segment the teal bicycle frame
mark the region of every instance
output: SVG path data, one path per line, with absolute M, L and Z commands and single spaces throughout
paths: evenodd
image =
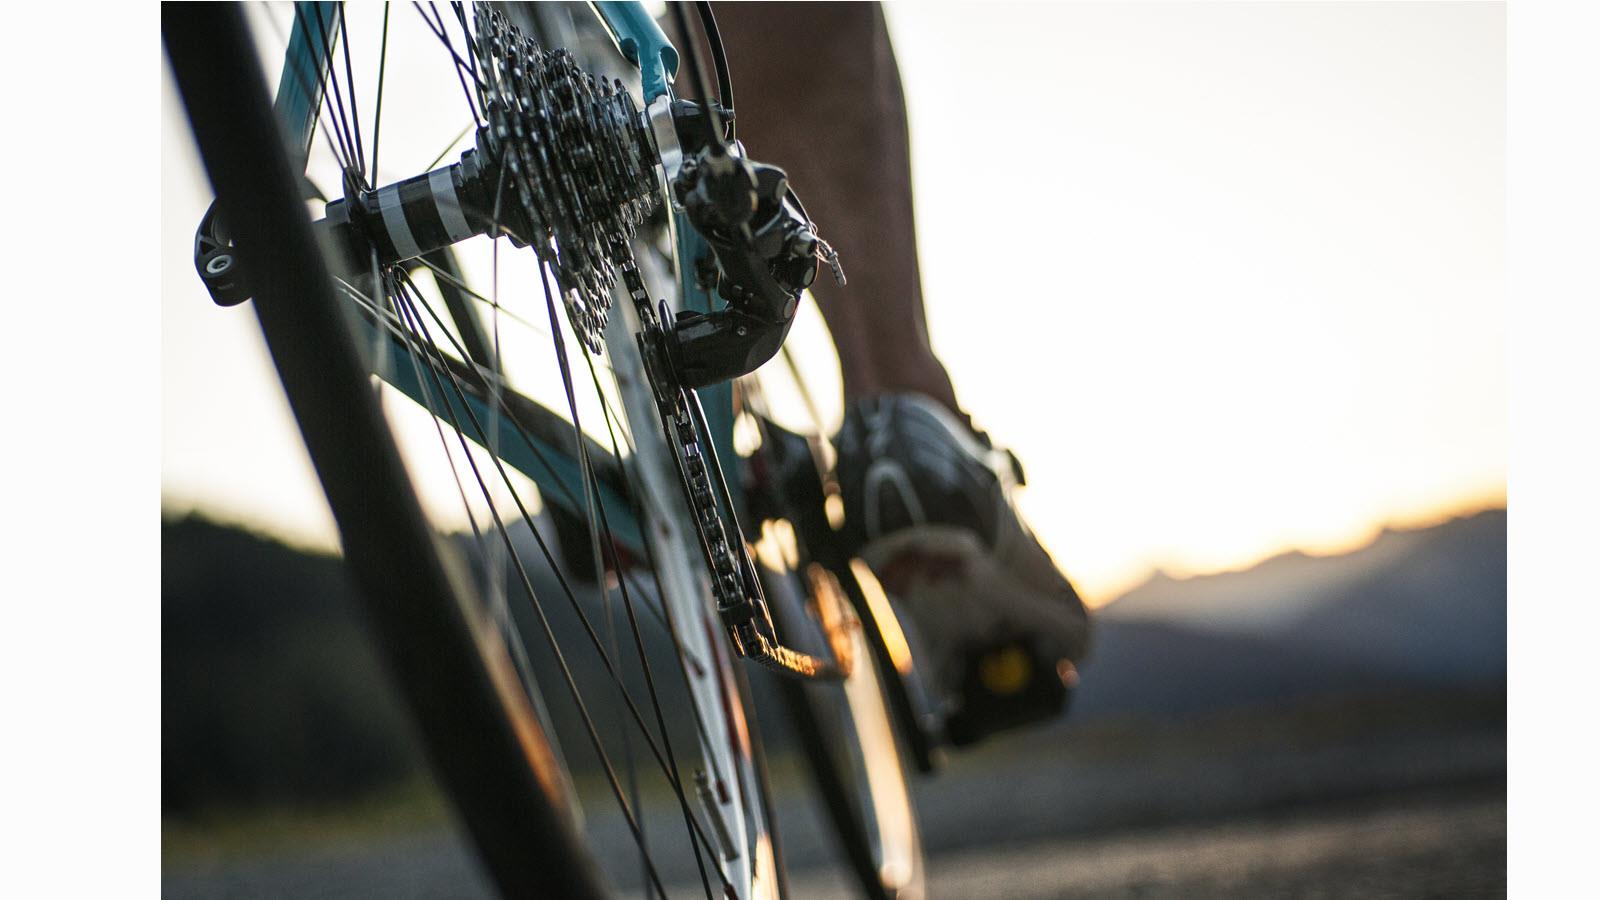
M 296 2 L 295 20 L 275 101 L 275 110 L 293 163 L 304 169 L 319 112 L 321 93 L 308 88 L 325 83 L 333 41 L 326 38 L 337 31 L 342 8 L 337 2 Z M 639 70 L 645 106 L 664 96 L 671 98 L 671 85 L 678 68 L 679 54 L 641 2 L 597 2 L 592 4 L 622 56 Z M 505 462 L 535 483 L 546 501 L 571 508 L 574 513 L 587 516 L 587 510 L 574 506 L 585 493 L 582 465 L 575 446 L 558 446 L 524 431 L 524 440 L 504 442 L 498 451 Z M 709 312 L 712 298 L 694 281 L 695 262 L 710 253 L 707 244 L 679 209 L 671 217 L 679 267 L 677 288 L 681 308 Z M 735 459 L 732 441 L 732 384 L 722 384 L 698 391 L 719 460 Z M 631 503 L 611 485 L 601 481 L 598 486 L 607 521 L 617 541 L 636 551 L 643 547 L 642 531 Z M 387 383 L 426 408 L 426 387 L 417 371 L 398 365 L 384 376 Z M 468 396 L 465 403 L 485 430 L 498 427 L 503 434 L 517 433 L 518 424 L 477 397 Z M 729 479 L 729 487 L 738 497 L 739 479 Z M 399 337 L 391 338 L 404 353 Z

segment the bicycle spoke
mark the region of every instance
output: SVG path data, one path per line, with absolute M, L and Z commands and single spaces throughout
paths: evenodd
M 661 598 L 661 614 L 665 616 L 664 626 L 681 660 L 689 660 L 703 673 L 709 671 L 681 645 L 669 604 L 665 602 L 666 593 L 660 582 L 658 569 L 650 541 L 644 541 L 647 565 L 656 586 L 657 596 Z M 698 704 L 691 701 L 690 705 L 702 751 L 717 783 L 724 784 L 724 777 L 711 757 L 711 738 Z M 641 661 L 644 662 L 647 679 L 651 679 L 648 663 L 644 658 L 642 639 L 635 614 L 625 588 L 626 577 L 619 575 L 619 582 L 624 583 L 623 593 L 635 641 L 639 648 Z M 620 457 L 616 434 L 608 404 L 602 407 L 614 454 Z M 592 354 L 583 354 L 597 393 L 601 390 Z M 635 479 L 629 478 L 633 489 L 630 493 L 637 498 L 644 498 L 647 494 Z M 680 665 L 679 670 L 685 690 L 693 694 L 687 671 Z M 665 723 L 658 723 L 665 736 Z M 650 689 L 654 695 L 654 682 L 650 680 Z M 705 886 L 709 899 L 710 889 L 708 882 Z M 701 876 L 704 882 L 705 873 L 702 865 Z M 647 604 L 646 609 L 655 610 Z
M 344 60 L 347 80 L 350 96 L 350 121 L 353 128 L 352 142 L 356 152 L 358 168 L 363 184 L 370 187 L 372 183 L 368 176 L 366 166 L 364 146 L 360 126 L 357 99 L 357 90 L 353 74 L 347 23 L 349 19 L 344 10 L 344 3 L 340 3 L 339 42 Z
M 431 170 L 437 166 L 461 141 L 465 137 L 472 131 L 476 122 L 466 124 L 461 130 L 432 160 L 425 168 L 425 170 Z
M 317 119 L 317 126 L 314 130 L 320 133 L 328 147 L 331 156 L 344 168 L 346 164 L 340 150 L 334 143 L 334 130 L 327 116 L 326 104 L 323 102 L 326 95 L 326 82 L 314 86 L 309 83 L 307 73 L 295 66 L 286 66 L 297 86 L 307 95 L 316 97 Z M 263 14 L 279 41 L 287 45 L 288 41 L 283 31 L 282 26 L 268 8 Z M 303 29 L 299 12 L 290 14 L 295 18 L 291 27 L 299 30 Z M 309 145 L 303 149 L 309 151 Z M 305 32 L 309 38 L 309 30 Z
M 385 1 L 379 64 L 377 75 L 377 89 L 373 121 L 372 154 L 372 176 L 374 180 L 379 179 L 379 147 L 387 58 L 390 4 Z M 430 170 L 434 167 L 429 165 Z
M 616 801 L 637 843 L 643 846 L 643 834 L 634 811 L 624 796 L 614 768 L 600 738 L 592 717 L 547 617 L 532 585 L 531 579 L 516 552 L 508 530 L 490 496 L 489 489 L 473 457 L 452 405 L 446 394 L 446 412 L 461 444 L 464 453 L 482 492 L 496 531 L 504 544 L 517 571 L 528 599 L 537 613 L 551 650 L 560 668 Z M 647 858 L 645 863 L 650 881 L 660 891 L 661 883 L 653 863 Z M 412 325 L 420 323 L 407 297 L 403 293 L 397 297 L 401 310 L 411 307 Z M 515 504 L 536 537 L 538 532 L 522 504 L 512 493 Z M 424 349 L 432 344 L 425 330 L 415 336 L 418 346 Z M 463 394 L 460 398 L 462 410 L 471 415 Z M 548 559 L 554 571 L 554 556 Z
M 435 277 L 448 283 L 467 297 L 477 301 L 507 317 L 514 322 L 544 337 L 550 337 L 549 329 L 541 323 L 534 321 L 503 306 L 496 300 L 485 296 L 469 287 L 463 280 L 423 257 L 418 257 L 415 261 L 428 269 Z M 608 359 L 598 359 L 598 364 L 609 371 L 615 371 Z M 626 445 L 633 451 L 632 442 L 625 433 L 623 437 Z M 616 416 L 616 410 L 612 406 L 611 413 Z M 609 407 L 610 403 L 609 398 L 604 398 Z
M 469 74 L 473 79 L 474 87 L 482 87 L 474 68 L 470 67 L 457 52 L 444 25 L 442 18 L 438 18 L 438 24 L 428 18 L 427 12 L 420 3 L 413 0 L 413 4 L 427 26 L 442 43 L 453 59 L 457 76 L 472 112 L 475 124 L 482 125 L 482 117 L 472 91 L 468 88 L 466 79 Z M 437 18 L 437 10 L 434 4 L 430 2 L 429 6 L 433 8 Z
M 406 348 L 423 394 L 423 405 L 429 412 L 449 464 L 466 517 L 475 539 L 474 550 L 485 566 L 486 576 L 490 575 L 489 563 L 483 555 L 482 533 L 467 497 L 459 472 L 443 431 L 443 421 L 449 421 L 459 441 L 463 438 L 453 411 L 447 407 L 443 413 L 433 399 L 433 392 L 428 389 L 428 380 L 422 378 L 417 346 L 423 340 L 402 316 L 406 309 L 406 305 L 394 303 L 398 285 L 393 273 L 386 273 L 383 281 L 386 299 L 395 312 L 391 313 L 345 283 L 346 290 L 372 311 L 390 317 L 385 323 Z M 531 663 L 520 635 L 513 625 L 508 610 L 502 606 L 496 618 L 496 622 L 513 653 L 513 661 L 523 688 L 541 721 L 549 733 L 554 733 L 551 721 L 537 688 Z M 484 492 L 485 502 L 493 509 L 493 502 L 480 477 L 479 483 Z M 428 364 L 434 385 L 443 394 L 430 360 Z M 575 799 L 576 795 L 569 782 L 567 793 Z M 560 757 L 559 746 L 552 746 L 551 751 Z
M 483 554 L 483 536 L 466 495 L 454 457 L 444 433 L 440 414 L 421 372 L 422 365 L 408 340 L 408 355 L 424 395 L 424 406 L 428 409 L 462 502 L 463 509 L 474 537 L 473 547 L 484 567 L 486 577 L 494 578 L 494 563 Z M 514 657 L 525 688 L 531 696 L 536 695 L 531 665 L 519 633 L 513 629 L 508 608 L 503 605 L 495 610 L 497 624 L 509 635 Z M 460 432 L 457 426 L 455 430 L 459 438 Z M 486 493 L 486 502 L 490 502 Z
M 526 448 L 533 454 L 551 477 L 552 481 L 573 508 L 577 508 L 578 502 L 565 483 L 557 478 L 553 465 L 540 447 L 532 439 L 517 417 L 503 399 L 500 412 L 511 424 Z M 646 602 L 645 609 L 673 640 L 678 653 L 699 671 L 708 671 L 708 664 L 683 646 L 664 603 L 658 606 Z M 440 329 L 457 354 L 464 355 L 466 350 L 445 329 L 444 322 L 425 297 L 415 294 L 416 289 L 414 285 L 412 289 L 418 303 Z M 624 467 L 624 476 L 627 481 L 628 493 L 640 502 L 646 502 L 651 498 L 637 482 L 627 475 Z M 644 542 L 648 566 L 654 579 L 656 569 L 649 543 Z M 612 416 L 618 415 L 608 401 L 603 407 L 609 427 Z M 371 315 L 374 311 L 371 304 L 357 295 L 357 302 L 361 303 Z M 613 433 L 613 458 L 620 459 L 620 453 L 615 446 L 615 434 Z M 661 598 L 664 594 L 657 577 L 657 596 Z M 656 515 L 666 514 L 658 508 Z M 699 708 L 695 707 L 696 716 L 700 715 Z M 478 295 L 485 303 L 491 301 Z M 348 291 L 349 285 L 341 283 Z M 546 334 L 544 329 L 534 329 Z M 626 442 L 628 438 L 624 432 L 623 438 Z
M 558 475 L 554 466 L 543 451 L 522 426 L 518 418 L 510 408 L 502 393 L 498 414 L 510 420 L 522 439 L 526 448 L 536 457 L 568 503 L 577 508 L 578 501 Z M 404 277 L 414 293 L 418 293 L 417 300 L 433 320 L 452 347 L 462 359 L 469 359 L 466 349 L 449 333 L 442 319 L 429 303 L 418 292 L 408 275 Z M 491 372 L 480 374 L 486 382 L 491 379 L 502 377 Z
M 608 675 L 617 687 L 626 708 L 681 805 L 687 809 L 687 802 L 681 782 L 675 775 L 623 681 L 614 661 L 606 651 L 592 623 L 582 607 L 543 537 L 535 527 L 529 529 Z M 565 673 L 570 674 L 541 604 L 533 591 L 531 581 L 494 506 L 490 503 L 490 513 L 495 522 L 528 598 L 536 611 Z M 448 366 L 439 366 L 449 377 L 461 409 L 481 442 L 485 440 L 486 430 L 466 402 L 465 395 Z M 533 521 L 498 457 L 490 455 L 490 459 L 510 493 L 512 501 L 525 521 Z M 702 826 L 690 816 L 693 835 L 713 854 L 712 845 Z M 592 726 L 592 720 L 574 682 L 569 684 L 585 721 Z M 468 463 L 483 490 L 487 490 L 475 461 L 468 450 Z M 424 349 L 434 346 L 424 324 L 421 344 Z M 621 804 L 620 788 L 613 779 L 613 787 Z M 405 297 L 404 302 L 410 305 L 415 298 Z M 638 826 L 629 814 L 630 827 Z M 467 435 L 461 432 L 464 450 Z
M 353 286 L 341 279 L 336 279 L 337 285 L 372 318 L 377 325 L 394 340 L 404 343 L 407 338 L 394 314 L 383 310 Z M 527 432 L 503 398 L 500 412 L 511 424 L 526 446 L 539 460 L 554 481 L 556 477 L 552 464 Z M 440 329 L 445 326 L 438 314 L 412 284 L 413 298 Z M 666 632 L 677 642 L 676 632 L 661 610 L 649 603 L 645 607 Z M 707 670 L 707 663 L 679 644 L 677 648 L 680 655 L 701 671 Z M 575 508 L 577 502 L 563 482 L 555 481 L 556 486 Z M 443 372 L 448 366 L 430 358 L 421 364 Z M 443 333 L 459 354 L 461 348 L 448 333 Z M 630 480 L 628 489 L 642 493 L 642 488 Z M 650 551 L 647 543 L 645 547 L 648 556 Z
M 469 71 L 475 83 L 481 83 L 481 78 L 477 65 L 477 45 L 472 30 L 467 20 L 464 3 L 459 0 L 451 0 L 451 7 L 462 30 L 464 41 L 466 45 Z
M 619 575 L 618 581 L 633 634 L 640 664 L 667 756 L 674 783 L 681 786 L 681 778 L 650 665 L 646 653 L 626 580 Z M 550 281 L 556 275 L 541 263 L 540 272 L 554 347 L 575 429 L 581 438 L 581 427 L 572 375 Z M 621 560 L 594 480 L 587 450 L 580 440 L 579 444 L 586 489 L 590 496 L 591 510 L 598 513 L 599 522 L 590 522 L 590 534 L 598 577 L 603 581 L 602 554 L 598 527 L 604 529 L 611 554 L 620 572 Z M 679 797 L 687 827 L 694 829 L 692 813 L 680 787 Z M 702 860 L 696 852 L 696 861 L 709 900 L 711 891 Z
M 356 153 L 351 144 L 351 138 L 348 120 L 345 113 L 343 97 L 336 75 L 330 69 L 326 81 L 327 86 L 332 89 L 334 98 L 332 117 L 337 127 L 336 135 L 344 152 L 344 167 L 347 171 L 355 167 Z M 317 37 L 327 59 L 333 58 L 332 42 L 328 25 L 324 20 L 320 6 L 315 6 L 317 33 Z M 297 22 L 304 22 L 304 17 L 297 15 Z M 324 94 L 324 105 L 326 105 L 326 94 Z

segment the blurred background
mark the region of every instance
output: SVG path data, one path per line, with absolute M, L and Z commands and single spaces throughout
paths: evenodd
M 1495 892 L 1504 890 L 1506 373 L 1503 331 L 1504 8 L 1497 3 L 917 5 L 887 7 L 910 110 L 919 239 L 932 339 L 978 423 L 1027 462 L 1026 515 L 1098 611 L 1097 645 L 1069 719 L 952 757 L 943 772 L 914 785 L 938 896 Z M 163 893 L 174 896 L 481 895 L 486 887 L 413 746 L 408 725 L 366 644 L 329 516 L 248 311 L 213 307 L 192 272 L 192 229 L 210 199 L 168 79 L 163 114 Z M 781 717 L 765 717 L 792 871 L 805 897 L 845 890 Z M 830 378 L 825 329 L 810 310 L 794 337 L 815 376 Z M 1004 147 L 978 146 L 971 110 L 1003 123 Z

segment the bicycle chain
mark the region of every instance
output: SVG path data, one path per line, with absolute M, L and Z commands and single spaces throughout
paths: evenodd
M 837 677 L 837 665 L 779 644 L 752 560 L 741 536 L 733 543 L 718 507 L 718 497 L 731 501 L 711 478 L 719 469 L 715 451 L 699 440 L 702 433 L 709 433 L 700 404 L 690 391 L 668 375 L 671 365 L 666 353 L 665 305 L 657 312 L 630 257 L 619 269 L 642 324 L 637 340 L 668 444 L 671 448 L 711 577 L 718 612 L 739 654 L 777 671 L 809 677 Z
M 660 202 L 649 139 L 632 97 L 619 81 L 608 81 L 581 70 L 568 50 L 544 51 L 499 12 L 481 1 L 474 6 L 476 40 L 472 49 L 477 68 L 480 104 L 488 124 L 480 135 L 479 148 L 502 165 L 502 176 L 529 233 L 521 236 L 554 272 L 574 331 L 592 352 L 600 352 L 618 265 L 624 260 L 617 253 Z

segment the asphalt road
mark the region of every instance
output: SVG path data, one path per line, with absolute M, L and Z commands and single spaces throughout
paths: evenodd
M 1505 894 L 1505 803 L 1503 787 L 1490 786 L 1385 796 L 1352 803 L 1293 807 L 1265 815 L 936 852 L 930 856 L 929 895 L 938 898 L 1193 897 L 1467 897 Z M 164 879 L 163 895 L 172 898 L 205 897 L 485 897 L 491 894 L 469 853 L 453 834 L 434 831 L 321 856 L 286 859 Z M 812 867 L 791 875 L 794 897 L 853 897 L 842 870 Z M 700 895 L 699 884 L 688 883 L 668 893 L 690 897 Z
M 1505 804 L 1502 790 L 1391 798 L 1380 803 L 1297 809 L 1263 817 L 939 854 L 930 859 L 929 894 L 935 898 L 1214 897 L 1453 897 L 1502 896 L 1505 892 Z M 809 898 L 851 897 L 847 883 L 832 873 L 802 874 L 791 880 L 797 896 Z

